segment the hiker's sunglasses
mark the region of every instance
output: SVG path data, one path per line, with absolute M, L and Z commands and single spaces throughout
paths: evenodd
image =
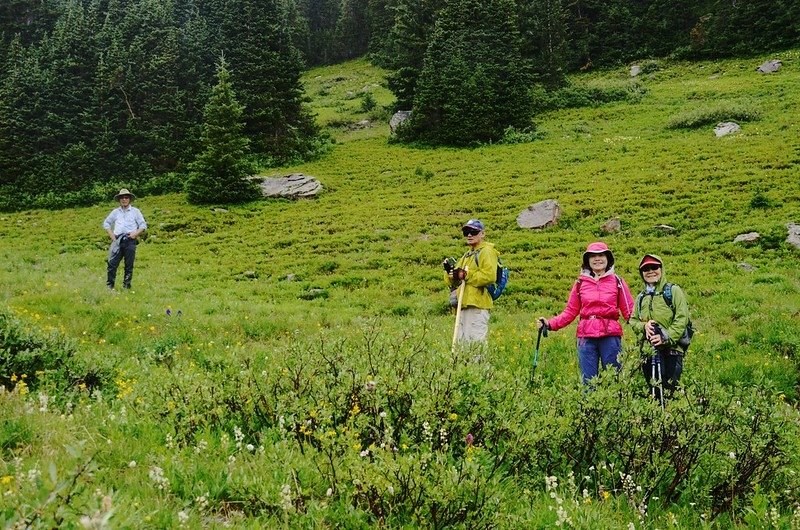
M 464 236 L 473 236 L 477 235 L 482 231 L 480 230 L 468 228 L 466 228 L 462 230 Z
M 661 267 L 660 265 L 652 264 L 653 265 L 647 265 L 643 266 L 640 270 L 643 272 L 648 272 L 660 269 Z

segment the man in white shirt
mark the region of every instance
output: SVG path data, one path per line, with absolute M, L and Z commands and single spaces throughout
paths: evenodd
M 120 263 L 124 258 L 124 269 L 123 288 L 130 289 L 132 279 L 136 249 L 139 235 L 146 229 L 147 225 L 140 210 L 130 205 L 135 196 L 128 189 L 122 189 L 114 198 L 119 201 L 120 206 L 112 211 L 103 222 L 103 227 L 107 232 L 112 241 L 109 250 L 107 273 L 107 288 L 114 290 L 116 275 Z

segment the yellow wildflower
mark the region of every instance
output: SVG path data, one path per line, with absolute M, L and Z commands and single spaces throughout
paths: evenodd
M 3 485 L 7 485 L 9 484 L 13 481 L 15 477 L 12 475 L 6 475 L 1 478 L 0 477 L 0 481 Z
M 455 413 L 451 413 L 449 416 L 450 421 L 455 421 L 458 419 L 458 415 Z

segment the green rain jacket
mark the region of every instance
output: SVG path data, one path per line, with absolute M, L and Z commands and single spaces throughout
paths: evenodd
M 483 309 L 491 309 L 493 305 L 493 300 L 486 287 L 496 282 L 497 276 L 498 254 L 492 243 L 482 242 L 477 248 L 468 250 L 456 263 L 456 268 L 467 269 L 466 284 L 463 296 L 462 307 L 469 307 Z M 447 285 L 452 289 L 458 288 L 458 284 L 452 285 L 450 276 L 445 273 L 444 277 Z
M 629 322 L 639 343 L 641 352 L 650 354 L 650 348 L 645 349 L 645 324 L 650 320 L 656 321 L 667 334 L 670 349 L 674 354 L 683 355 L 683 351 L 677 344 L 685 329 L 690 319 L 690 314 L 686 295 L 678 285 L 672 284 L 671 288 L 674 313 L 665 300 L 663 294 L 664 286 L 668 283 L 662 260 L 659 256 L 652 254 L 643 256 L 642 261 L 649 256 L 659 261 L 662 265 L 662 275 L 655 287 L 655 292 L 646 295 L 644 288 L 636 298 L 633 313 Z

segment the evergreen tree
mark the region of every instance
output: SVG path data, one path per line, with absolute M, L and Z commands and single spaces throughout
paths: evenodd
M 367 0 L 342 0 L 340 16 L 337 22 L 335 37 L 338 51 L 338 59 L 343 60 L 350 59 L 364 55 L 368 49 L 369 41 L 369 25 L 367 17 Z
M 5 75 L 0 90 L 0 183 L 3 187 L 3 194 L 16 195 L 28 191 L 27 182 L 30 175 L 34 173 L 33 162 L 39 147 L 39 138 L 45 132 L 41 130 L 40 110 L 43 106 L 40 89 L 44 82 L 45 75 L 38 61 L 33 57 L 31 52 L 23 48 L 18 37 L 10 43 L 7 60 L 4 65 Z
M 337 40 L 337 25 L 340 21 L 341 5 L 341 0 L 287 0 L 285 5 L 288 25 L 291 30 L 292 42 L 301 54 L 305 63 L 312 66 L 334 63 L 341 58 L 343 48 Z
M 394 16 L 397 0 L 367 0 L 367 18 L 369 26 L 369 32 L 368 49 L 372 62 L 381 66 L 385 66 L 389 64 L 390 59 L 387 55 L 389 42 L 390 33 L 394 24 Z
M 312 116 L 303 103 L 304 96 L 300 78 L 303 64 L 301 56 L 293 44 L 285 6 L 282 0 L 237 0 L 228 2 L 223 12 L 220 26 L 222 50 L 236 68 L 232 73 L 232 81 L 237 88 L 237 93 L 245 109 L 245 134 L 250 138 L 252 151 L 267 163 L 281 162 L 305 156 L 315 147 L 319 132 Z
M 109 102 L 115 111 L 113 118 L 118 127 L 121 148 L 127 153 L 147 164 L 151 171 L 159 172 L 175 170 L 190 160 L 199 147 L 195 142 L 202 119 L 202 109 L 195 103 L 205 91 L 202 81 L 206 76 L 202 38 L 189 32 L 199 31 L 202 36 L 202 25 L 198 13 L 178 0 L 138 0 L 132 5 L 125 5 L 118 0 L 111 0 L 104 35 L 106 42 L 103 59 L 107 84 L 111 89 Z
M 531 109 L 527 87 L 529 83 L 520 50 L 520 40 L 513 0 L 449 0 L 439 14 L 416 91 L 410 126 L 406 129 L 409 136 L 426 142 L 459 145 L 498 140 L 508 126 L 524 128 L 530 125 Z
M 566 74 L 569 68 L 567 61 L 568 52 L 567 29 L 567 11 L 562 0 L 518 0 L 519 5 L 521 34 L 523 43 L 522 50 L 523 57 L 530 61 L 535 77 L 549 87 L 558 87 L 564 85 L 566 81 Z
M 426 52 L 435 24 L 436 16 L 439 9 L 439 2 L 426 0 L 398 0 L 394 10 L 395 15 L 394 23 L 388 36 L 383 64 L 394 71 L 388 76 L 388 84 L 397 101 L 396 105 L 398 109 L 408 110 L 413 106 L 419 75 L 423 67 Z
M 52 30 L 59 13 L 59 5 L 62 0 L 1 0 L 0 5 L 0 64 L 7 58 L 8 47 L 15 37 L 19 37 L 19 42 L 25 46 L 36 43 Z
M 255 199 L 258 195 L 258 191 L 254 183 L 246 178 L 255 172 L 255 167 L 249 160 L 248 140 L 243 134 L 243 109 L 237 100 L 231 82 L 231 76 L 222 57 L 217 68 L 217 80 L 205 109 L 202 140 L 204 149 L 195 161 L 190 164 L 190 174 L 186 184 L 186 190 L 189 202 L 194 204 L 213 203 L 239 203 Z

